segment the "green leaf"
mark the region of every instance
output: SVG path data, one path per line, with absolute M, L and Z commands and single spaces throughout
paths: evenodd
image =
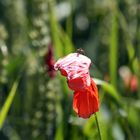
M 8 96 L 0 112 L 0 131 L 2 128 L 4 123 L 7 116 L 7 114 L 11 106 L 13 100 L 16 92 L 17 90 L 18 85 L 18 81 L 17 79 L 14 83 Z
M 112 15 L 112 25 L 111 30 L 110 45 L 110 56 L 109 54 L 110 67 L 109 65 L 110 73 L 111 82 L 116 88 L 117 84 L 117 72 L 118 56 L 118 22 L 117 11 L 114 12 L 116 13 Z
M 56 135 L 55 136 L 55 140 L 63 140 L 64 139 L 63 132 L 63 127 L 62 123 L 58 125 L 60 126 L 57 127 Z
M 52 0 L 48 0 L 48 6 L 49 14 L 49 18 L 51 30 L 50 29 L 52 37 L 53 44 L 54 42 L 54 47 L 56 51 L 55 50 L 56 56 L 56 58 L 62 57 L 63 55 L 63 45 L 59 37 L 59 27 L 54 11 L 54 2 Z
M 94 78 L 94 80 L 97 85 L 101 85 L 104 90 L 108 92 L 107 93 L 111 96 L 117 101 L 120 103 L 121 99 L 120 95 L 119 95 L 117 90 L 115 89 L 113 85 L 101 80 Z
M 71 40 L 67 34 L 66 35 L 65 31 L 60 28 L 60 33 L 61 37 L 60 35 L 62 41 L 64 45 L 64 54 L 66 55 L 73 52 L 74 50 L 73 44 Z
M 56 57 L 57 59 L 64 56 L 65 55 L 72 52 L 74 49 L 72 42 L 70 38 L 66 33 L 61 27 L 58 22 L 56 18 L 56 16 L 54 12 L 54 5 L 53 1 L 49 0 L 48 1 L 49 14 L 50 20 L 50 24 L 51 30 L 52 40 L 54 45 Z

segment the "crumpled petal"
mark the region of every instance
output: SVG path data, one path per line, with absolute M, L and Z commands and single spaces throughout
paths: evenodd
M 88 73 L 91 62 L 91 60 L 87 57 L 83 55 L 76 53 L 72 53 L 68 55 L 63 58 L 60 59 L 55 63 L 54 68 L 56 70 L 60 70 L 63 75 L 66 76 L 67 76 L 68 79 L 73 79 L 78 77 L 82 77 L 83 73 Z
M 96 85 L 92 79 L 91 81 L 91 85 L 84 90 L 82 91 L 75 91 L 74 93 L 73 104 L 73 108 L 75 112 L 79 115 L 79 117 L 85 118 L 89 118 L 91 115 L 99 110 L 99 105 L 98 94 L 98 90 Z
M 81 77 L 78 77 L 73 79 L 69 79 L 68 82 L 67 80 L 69 88 L 73 90 L 82 90 L 86 88 L 86 87 L 90 85 L 91 82 L 90 78 L 91 79 L 89 74 L 86 74 Z
M 89 75 L 89 68 L 91 64 L 91 60 L 87 57 L 78 53 L 71 53 L 65 57 L 60 59 L 55 63 L 54 68 L 56 70 L 60 70 L 60 71 L 63 76 L 67 77 L 67 82 L 70 89 L 74 90 L 73 107 L 74 111 L 81 117 L 83 118 L 87 118 L 91 116 L 91 115 L 99 110 L 99 109 L 98 90 L 96 85 Z

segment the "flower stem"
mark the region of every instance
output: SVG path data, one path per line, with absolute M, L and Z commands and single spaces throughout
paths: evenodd
M 97 128 L 98 129 L 99 139 L 102 140 L 100 128 L 97 115 L 95 112 L 95 117 Z

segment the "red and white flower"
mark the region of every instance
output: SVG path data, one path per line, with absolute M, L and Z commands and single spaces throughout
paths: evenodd
M 89 69 L 91 64 L 91 60 L 87 57 L 81 54 L 77 53 L 72 53 L 60 59 L 55 63 L 54 68 L 56 70 L 60 70 L 61 74 L 67 78 L 68 85 L 70 89 L 74 90 L 73 108 L 76 113 L 81 117 L 86 118 L 90 117 L 91 115 L 99 110 L 99 106 L 98 91 L 97 87 L 93 80 L 90 76 L 89 73 Z

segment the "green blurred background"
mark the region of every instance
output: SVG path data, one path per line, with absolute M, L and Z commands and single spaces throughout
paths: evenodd
M 0 0 L 0 140 L 99 140 L 140 140 L 140 53 L 140 4 L 139 0 L 120 0 L 116 1 L 110 0 L 12 0 Z M 56 60 L 70 53 L 75 52 L 79 47 L 85 51 L 85 55 L 89 57 L 93 62 L 90 71 L 91 76 L 93 77 L 98 86 L 100 101 L 100 109 L 97 114 L 101 138 L 100 138 L 95 116 L 93 115 L 88 119 L 79 118 L 74 112 L 72 108 L 72 104 L 73 92 L 68 88 L 66 79 L 61 76 L 53 70 L 53 65 Z

